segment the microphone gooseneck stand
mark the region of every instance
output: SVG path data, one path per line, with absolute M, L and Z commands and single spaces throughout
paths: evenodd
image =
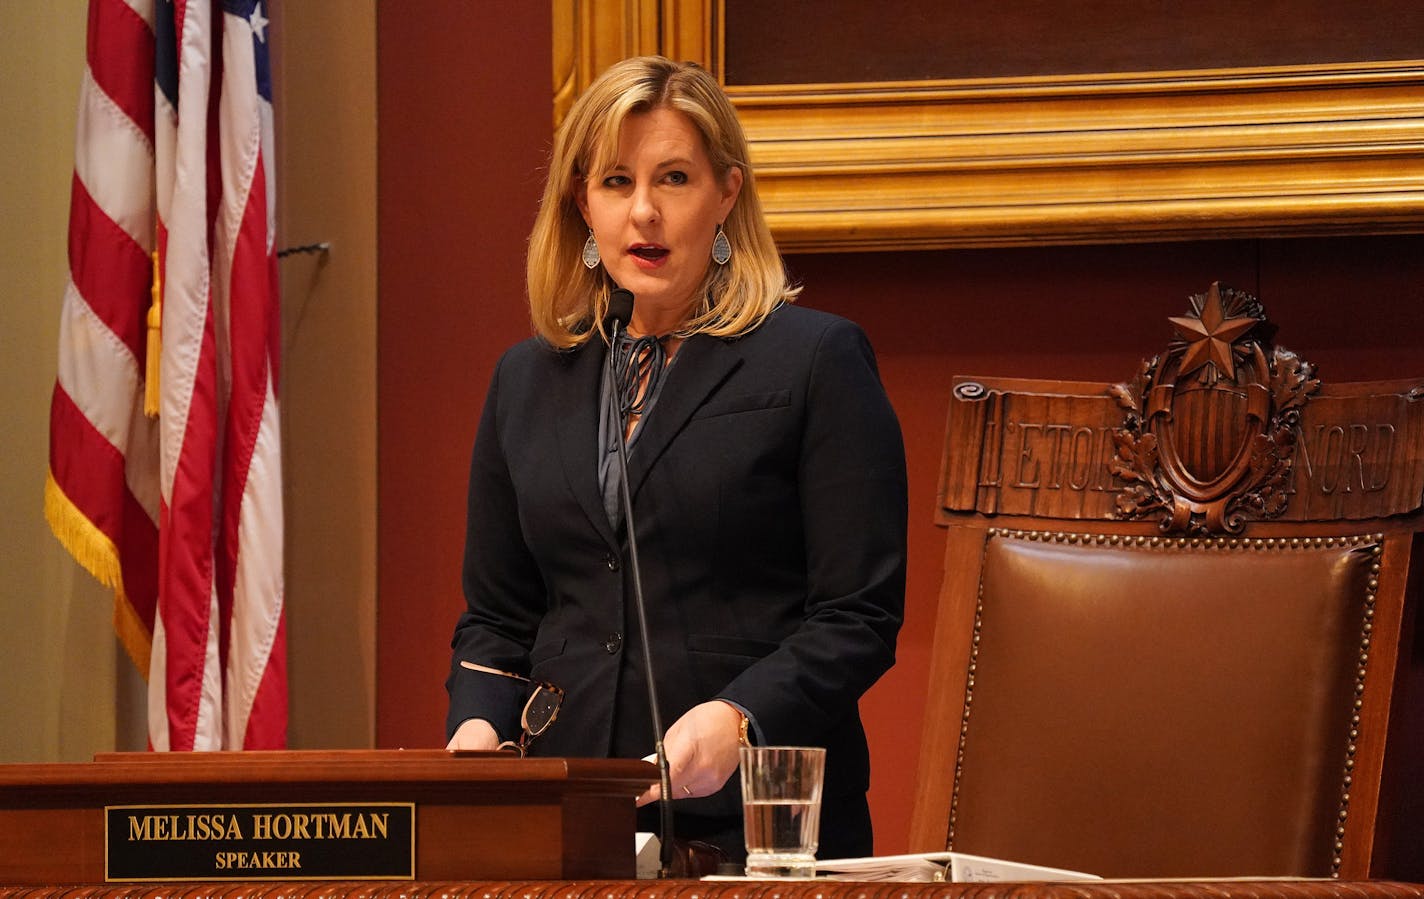
M 609 325 L 609 341 L 607 361 L 605 367 L 605 390 L 617 429 L 615 442 L 620 480 L 621 501 L 628 546 L 629 575 L 632 583 L 634 605 L 643 653 L 644 673 L 648 696 L 661 794 L 659 805 L 660 821 L 660 878 L 675 877 L 674 831 L 669 767 L 663 744 L 663 733 L 655 682 L 637 546 L 628 476 L 625 409 L 619 394 L 615 369 L 617 337 L 631 318 L 634 298 L 631 292 L 620 288 L 611 292 L 607 317 Z

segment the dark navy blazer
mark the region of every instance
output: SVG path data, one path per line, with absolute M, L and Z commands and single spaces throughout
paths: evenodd
M 862 330 L 844 318 L 785 304 L 749 335 L 728 340 L 698 335 L 684 341 L 628 459 L 638 546 L 664 728 L 697 703 L 723 697 L 750 711 L 766 744 L 827 746 L 826 796 L 864 800 L 870 766 L 857 700 L 891 664 L 903 610 L 907 509 L 905 459 L 900 429 L 878 377 L 874 355 Z M 470 717 L 488 718 L 504 739 L 518 736 L 519 683 L 460 667 L 460 659 L 552 682 L 567 692 L 557 720 L 532 746 L 541 756 L 642 756 L 653 751 L 623 536 L 607 519 L 598 482 L 597 411 L 605 348 L 597 339 L 571 351 L 556 351 L 533 338 L 514 347 L 500 360 L 487 396 L 472 459 L 464 572 L 467 603 L 454 635 L 448 732 Z M 680 814 L 739 814 L 739 784 L 735 775 L 718 795 L 675 803 Z

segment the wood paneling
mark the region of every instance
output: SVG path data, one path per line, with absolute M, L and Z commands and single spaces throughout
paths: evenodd
M 890 15 L 886 6 L 850 0 L 816 3 L 813 9 L 796 0 L 725 0 L 725 74 L 728 85 L 795 84 L 868 81 L 909 81 L 1207 69 L 1375 61 L 1418 57 L 1424 47 L 1424 8 L 1411 0 L 1381 0 L 1370 4 L 1367 15 L 1359 7 L 1330 0 L 1261 0 L 1247 5 L 1234 0 L 1195 0 L 1185 3 L 1132 0 L 1080 0 L 1069 7 L 1056 0 L 899 0 Z
M 1311 35 L 1313 23 L 1290 23 L 1290 32 L 1311 38 L 1287 51 L 1230 54 L 1237 38 L 1216 34 L 1239 14 L 1282 31 L 1267 10 L 1211 3 L 1218 20 L 1169 33 L 1180 55 L 1155 62 L 1125 59 L 1111 32 L 1097 33 L 1093 17 L 1115 9 L 1112 0 L 1101 0 L 1051 24 L 1063 44 L 1081 43 L 1082 61 L 1045 74 L 976 73 L 909 79 L 867 78 L 861 60 L 899 59 L 893 36 L 914 26 L 841 27 L 834 42 L 813 45 L 823 66 L 812 81 L 787 83 L 780 79 L 813 77 L 810 72 L 781 72 L 770 82 L 728 81 L 727 92 L 741 113 L 768 218 L 782 247 L 802 251 L 997 246 L 1346 233 L 1387 233 L 1424 231 L 1424 61 L 1407 36 L 1423 14 L 1397 0 L 1402 15 L 1383 17 L 1348 41 L 1328 27 Z M 727 81 L 727 54 L 740 28 L 780 57 L 795 40 L 796 30 L 755 19 L 743 7 L 704 0 L 554 0 L 562 19 L 581 26 L 555 33 L 557 112 L 596 74 L 623 56 L 653 52 L 700 62 Z M 1022 3 L 1009 5 L 1005 21 L 983 25 L 994 41 L 1011 43 L 1020 27 L 1049 28 Z M 836 22 L 836 4 L 818 4 L 814 15 Z M 1117 25 L 1155 21 L 1139 13 L 1119 16 Z M 1025 33 L 1023 53 L 1033 58 L 1041 44 Z

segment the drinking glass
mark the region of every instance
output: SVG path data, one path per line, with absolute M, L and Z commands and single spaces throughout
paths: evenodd
M 814 877 L 824 770 L 825 750 L 817 747 L 743 746 L 740 750 L 740 767 L 747 852 L 746 875 L 759 878 L 792 877 Z

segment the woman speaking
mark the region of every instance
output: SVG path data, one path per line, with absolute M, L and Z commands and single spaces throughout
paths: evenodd
M 906 474 L 901 434 L 863 331 L 843 318 L 799 307 L 759 204 L 741 125 L 714 78 L 697 66 L 649 56 L 615 64 L 579 98 L 558 132 L 526 263 L 534 336 L 510 349 L 498 363 L 483 409 L 471 463 L 463 583 L 467 605 L 454 630 L 448 729 L 452 749 L 494 749 L 504 744 L 544 756 L 645 757 L 655 749 L 643 655 L 650 652 L 657 688 L 678 836 L 713 843 L 736 859 L 745 855 L 737 767 L 739 742 L 826 747 L 820 856 L 838 857 L 870 854 L 869 757 L 857 700 L 891 665 L 903 607 L 906 543 Z M 622 501 L 625 487 L 632 505 L 650 645 L 638 639 Z M 626 329 L 613 338 L 605 322 L 611 294 L 621 288 L 636 298 Z M 610 413 L 604 369 L 611 353 L 621 414 Z M 627 483 L 616 458 L 619 440 L 626 440 Z M 654 786 L 639 804 L 662 798 Z

